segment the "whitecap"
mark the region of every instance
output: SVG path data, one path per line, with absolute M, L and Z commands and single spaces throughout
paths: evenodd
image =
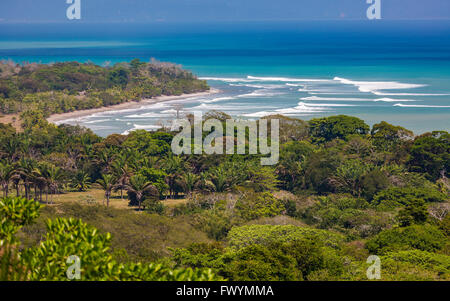
M 413 105 L 397 104 L 392 105 L 394 106 L 403 107 L 407 107 L 424 108 L 450 108 L 450 106 L 445 106 L 429 105 Z
M 290 82 L 328 82 L 331 80 L 323 79 L 315 79 L 297 78 L 277 77 L 263 77 L 247 76 L 247 79 L 251 80 L 266 81 L 271 81 Z
M 410 89 L 422 87 L 427 86 L 422 84 L 415 84 L 403 83 L 391 81 L 353 81 L 345 78 L 335 77 L 334 80 L 339 82 L 343 84 L 353 85 L 358 87 L 359 91 L 364 92 L 372 92 L 380 90 L 405 89 Z

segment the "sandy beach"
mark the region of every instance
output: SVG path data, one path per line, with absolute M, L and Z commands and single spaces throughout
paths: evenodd
M 58 114 L 54 114 L 47 118 L 47 121 L 51 123 L 57 123 L 64 120 L 83 117 L 98 113 L 116 110 L 121 110 L 138 108 L 144 105 L 186 98 L 215 94 L 221 91 L 217 89 L 211 88 L 209 91 L 197 93 L 177 95 L 178 96 L 161 96 L 149 99 L 143 99 L 139 102 L 133 101 L 123 103 L 111 106 L 70 112 Z

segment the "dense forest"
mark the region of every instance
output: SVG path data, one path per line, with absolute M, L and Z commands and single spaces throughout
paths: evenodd
M 83 127 L 48 124 L 42 109 L 50 105 L 47 101 L 30 102 L 37 107 L 22 114 L 22 131 L 17 131 L 10 125 L 0 124 L 0 185 L 3 195 L 0 201 L 0 280 L 67 280 L 68 257 L 74 255 L 81 257 L 81 280 L 367 280 L 368 256 L 375 255 L 381 259 L 381 280 L 450 280 L 450 225 L 449 206 L 450 134 L 444 131 L 437 131 L 416 136 L 407 129 L 384 122 L 369 127 L 362 119 L 343 115 L 319 118 L 308 121 L 280 116 L 264 117 L 280 119 L 280 160 L 276 166 L 261 166 L 259 155 L 173 155 L 170 145 L 175 133 L 165 129 L 153 132 L 138 130 L 126 135 L 116 134 L 103 138 Z M 103 81 L 78 79 L 59 91 L 68 97 L 83 90 L 92 95 L 96 89 L 116 89 L 122 93 L 132 90 L 132 82 L 113 88 Z M 25 89 L 17 86 L 18 79 L 33 78 L 48 68 L 40 67 L 33 71 L 19 71 L 12 79 L 0 82 L 3 100 L 14 102 Z M 24 99 L 53 92 L 62 84 L 55 78 L 45 87 L 33 81 Z M 69 63 L 53 67 L 89 69 L 93 78 L 103 78 L 115 69 Z M 214 110 L 203 117 L 225 120 L 230 116 Z M 134 72 L 149 70 L 149 65 L 137 66 Z M 93 86 L 81 88 L 79 81 Z M 125 69 L 132 74 L 133 63 Z
M 76 62 L 55 63 L 50 65 L 33 63 L 25 64 L 17 64 L 11 61 L 0 61 L 0 112 L 5 114 L 36 110 L 44 112 L 47 116 L 55 113 L 63 113 L 78 110 L 102 107 L 164 95 L 179 95 L 186 93 L 202 92 L 209 89 L 205 81 L 198 80 L 192 73 L 184 70 L 179 66 L 169 63 L 164 63 L 153 60 L 149 63 L 145 63 L 136 58 L 129 63 L 119 63 L 112 66 L 101 67 L 91 63 L 84 64 Z

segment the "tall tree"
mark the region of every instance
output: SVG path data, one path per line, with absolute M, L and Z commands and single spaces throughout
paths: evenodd
M 14 168 L 11 163 L 4 161 L 6 162 L 0 162 L 0 184 L 2 188 L 4 197 L 8 197 L 9 185 L 11 181 L 14 176 Z
M 107 203 L 107 207 L 109 207 L 110 199 L 113 188 L 114 190 L 115 184 L 115 180 L 113 175 L 111 174 L 103 174 L 102 177 L 102 179 L 97 180 L 97 184 L 105 191 L 105 196 Z
M 158 191 L 157 189 L 151 182 L 147 181 L 145 177 L 139 174 L 138 174 L 131 177 L 128 185 L 127 186 L 127 191 L 135 196 L 136 199 L 138 203 L 138 207 L 140 211 L 141 210 L 142 202 L 144 201 L 146 194 L 158 195 Z

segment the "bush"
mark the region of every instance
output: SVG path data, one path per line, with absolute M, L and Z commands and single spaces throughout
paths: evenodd
M 39 209 L 41 206 L 38 202 L 19 197 L 8 197 L 0 199 L 0 240 L 6 239 L 7 240 L 12 240 L 17 231 L 23 226 L 31 223 L 35 219 L 39 216 Z
M 377 235 L 369 240 L 366 244 L 366 248 L 373 254 L 385 254 L 394 251 L 415 249 L 432 252 L 440 250 L 445 246 L 447 239 L 445 236 L 437 227 L 429 225 L 414 225 L 402 228 L 396 228 L 382 231 Z
M 337 249 L 343 241 L 343 237 L 340 235 L 329 231 L 303 227 L 299 227 L 291 225 L 279 225 L 275 226 L 269 225 L 246 225 L 248 226 L 234 227 L 232 228 L 228 235 L 228 241 L 230 247 L 237 250 L 253 244 L 264 244 L 266 245 L 272 242 L 291 242 L 305 238 L 313 238 L 322 241 L 326 245 Z
M 414 250 L 408 251 L 401 251 L 389 253 L 381 258 L 382 264 L 384 266 L 393 265 L 394 262 L 401 262 L 408 263 L 417 267 L 428 270 L 437 272 L 440 277 L 444 279 L 449 279 L 450 275 L 450 256 L 442 254 L 438 254 L 432 253 L 426 251 Z
M 235 208 L 239 216 L 246 220 L 251 220 L 263 217 L 272 217 L 278 215 L 286 209 L 282 201 L 275 198 L 271 193 L 267 192 L 261 193 L 245 193 L 237 202 Z
M 371 203 L 382 209 L 392 209 L 403 206 L 409 204 L 411 200 L 417 199 L 421 199 L 425 202 L 443 202 L 447 200 L 447 196 L 437 190 L 428 188 L 401 187 L 394 187 L 382 191 L 375 195 Z

